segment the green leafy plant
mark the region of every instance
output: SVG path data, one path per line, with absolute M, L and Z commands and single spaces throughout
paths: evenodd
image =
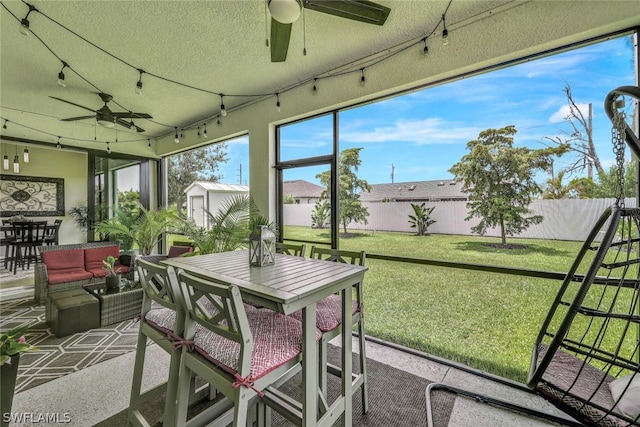
M 251 229 L 250 215 L 252 203 L 249 196 L 238 194 L 225 199 L 215 213 L 205 210 L 208 227 L 200 227 L 191 219 L 182 221 L 181 232 L 193 242 L 195 250 L 192 255 L 215 253 L 235 250 L 246 246 L 248 237 Z M 258 219 L 253 222 L 263 221 L 262 219 Z
M 7 363 L 11 363 L 11 357 L 26 352 L 39 350 L 34 346 L 27 343 L 24 334 L 28 328 L 28 326 L 21 326 L 6 332 L 0 332 L 0 365 Z
M 114 276 L 120 273 L 121 269 L 120 267 L 115 268 L 115 264 L 117 260 L 118 259 L 113 256 L 109 255 L 104 261 L 103 259 L 103 265 L 102 269 L 106 271 L 108 276 Z
M 70 208 L 67 212 L 72 218 L 76 223 L 82 232 L 86 232 L 88 227 L 88 208 L 84 205 L 80 205 L 82 206 L 77 206 Z
M 137 218 L 130 222 L 117 215 L 109 219 L 96 224 L 95 228 L 96 232 L 104 234 L 110 237 L 120 238 L 124 240 L 129 239 L 136 245 L 141 255 L 149 255 L 157 244 L 163 233 L 170 231 L 178 227 L 180 223 L 176 211 L 167 209 L 149 210 L 140 205 Z
M 437 221 L 430 219 L 431 214 L 436 207 L 426 208 L 424 201 L 421 205 L 411 203 L 411 207 L 412 207 L 414 211 L 414 215 L 408 215 L 411 228 L 416 228 L 417 230 L 416 234 L 421 236 L 427 234 L 429 226 Z
M 329 219 L 330 213 L 329 204 L 327 200 L 320 200 L 315 203 L 314 209 L 311 215 L 312 224 L 312 228 L 322 229 L 326 227 L 326 224 Z

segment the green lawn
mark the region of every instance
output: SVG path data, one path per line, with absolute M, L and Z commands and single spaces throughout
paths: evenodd
M 519 381 L 526 381 L 534 339 L 560 285 L 559 281 L 405 263 L 367 259 L 368 270 L 364 288 L 365 310 L 365 326 L 367 334 L 462 363 Z M 508 239 L 508 243 L 523 245 L 523 249 L 496 249 L 485 244 L 500 242 L 496 238 L 450 235 L 417 236 L 403 233 L 371 232 L 353 232 L 359 235 L 339 240 L 341 249 L 365 250 L 369 253 L 404 256 L 560 272 L 566 272 L 580 248 L 582 242 L 524 239 Z M 321 241 L 328 241 L 328 230 L 315 230 L 303 227 L 286 227 L 283 234 L 287 238 Z

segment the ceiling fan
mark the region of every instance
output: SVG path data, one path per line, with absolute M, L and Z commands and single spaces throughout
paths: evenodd
M 285 62 L 290 39 L 292 24 L 299 18 L 302 8 L 313 10 L 324 13 L 353 20 L 382 26 L 385 22 L 391 9 L 376 3 L 365 0 L 266 0 L 272 18 L 271 25 L 270 45 L 271 53 L 271 62 Z
M 153 117 L 147 113 L 123 112 L 112 112 L 107 105 L 113 98 L 111 95 L 104 93 L 97 93 L 105 104 L 100 109 L 96 110 L 57 97 L 51 96 L 49 97 L 93 112 L 94 114 L 86 116 L 75 117 L 66 119 L 61 119 L 61 121 L 74 121 L 87 119 L 95 117 L 99 125 L 106 127 L 113 127 L 117 124 L 127 128 L 134 129 L 138 132 L 144 132 L 144 130 L 133 123 L 133 120 L 128 122 L 122 119 L 151 119 Z

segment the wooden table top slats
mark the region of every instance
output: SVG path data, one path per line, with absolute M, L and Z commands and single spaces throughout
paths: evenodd
M 320 293 L 328 295 L 342 289 L 344 281 L 356 282 L 362 279 L 367 268 L 355 265 L 332 262 L 281 254 L 276 254 L 275 264 L 262 267 L 250 266 L 248 250 L 236 251 L 187 257 L 169 258 L 161 262 L 205 278 L 212 278 L 240 287 L 245 299 L 254 302 L 276 303 L 285 314 L 305 306 L 310 298 L 317 299 Z

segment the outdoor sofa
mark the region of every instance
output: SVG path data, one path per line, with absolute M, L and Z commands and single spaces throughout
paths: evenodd
M 35 285 L 34 298 L 39 305 L 45 304 L 48 293 L 59 292 L 74 289 L 79 289 L 89 284 L 102 282 L 107 273 L 103 268 L 102 261 L 110 255 L 117 259 L 116 266 L 121 274 L 130 276 L 134 270 L 132 263 L 134 258 L 130 255 L 120 255 L 119 242 L 108 241 L 110 242 L 95 242 L 80 244 L 39 246 L 40 261 L 35 264 Z

